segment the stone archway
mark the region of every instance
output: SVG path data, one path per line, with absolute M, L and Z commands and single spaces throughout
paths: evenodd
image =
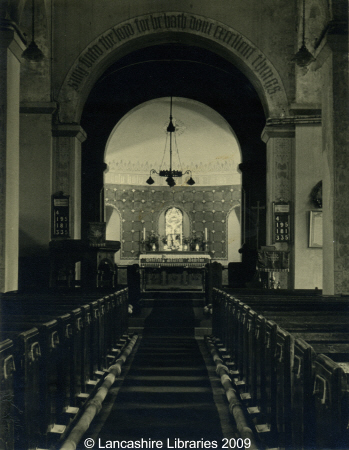
M 80 122 L 82 112 L 88 95 L 98 79 L 112 63 L 126 55 L 140 49 L 156 44 L 165 44 L 181 42 L 208 50 L 224 58 L 240 70 L 253 85 L 263 105 L 265 117 L 276 122 L 289 115 L 288 101 L 283 82 L 271 61 L 249 40 L 242 34 L 220 22 L 206 17 L 185 13 L 166 12 L 139 16 L 114 26 L 92 41 L 77 58 L 68 73 L 58 95 L 59 109 L 57 116 L 58 122 L 55 133 L 66 144 L 72 135 L 70 128 Z M 270 139 L 267 147 L 274 149 L 269 152 L 269 172 L 271 177 L 276 179 L 283 178 L 283 184 L 290 187 L 287 192 L 291 195 L 292 190 L 291 161 L 293 138 L 289 133 L 284 134 L 282 129 L 281 137 L 278 133 Z M 72 178 L 72 172 L 67 164 L 66 158 L 70 158 L 72 166 L 80 157 L 79 153 L 80 143 L 71 138 L 71 151 L 65 146 L 63 153 L 58 149 L 61 145 L 58 141 L 55 150 L 55 162 L 61 178 L 70 179 L 70 194 L 77 212 L 80 208 L 80 177 Z M 273 189 L 268 192 L 268 204 L 280 196 L 278 189 Z M 282 164 L 274 165 L 275 154 L 282 159 Z M 283 167 L 286 160 L 286 172 Z M 70 130 L 63 130 L 66 126 Z
M 287 98 L 283 83 L 277 71 L 269 59 L 249 40 L 239 32 L 216 20 L 194 14 L 174 12 L 167 12 L 140 16 L 118 24 L 105 32 L 93 41 L 77 58 L 67 75 L 59 93 L 58 100 L 60 105 L 59 118 L 60 123 L 79 123 L 82 109 L 90 90 L 98 78 L 112 62 L 128 53 L 155 43 L 166 43 L 184 41 L 190 44 L 200 46 L 215 52 L 233 63 L 247 76 L 259 94 L 267 117 L 280 117 L 288 113 L 288 105 Z

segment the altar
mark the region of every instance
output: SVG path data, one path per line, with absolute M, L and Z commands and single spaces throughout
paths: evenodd
M 144 253 L 139 256 L 139 261 L 141 284 L 141 292 L 168 290 L 205 292 L 206 269 L 206 265 L 211 262 L 211 256 L 205 252 L 196 251 L 192 252 L 188 251 L 153 251 L 155 252 Z

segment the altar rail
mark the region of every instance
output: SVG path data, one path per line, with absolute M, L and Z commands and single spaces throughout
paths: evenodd
M 220 351 L 230 370 L 230 375 L 233 381 L 253 425 L 266 447 L 286 449 L 346 449 L 348 441 L 348 376 L 349 370 L 348 299 L 325 299 L 320 297 L 278 296 L 246 296 L 246 303 L 226 292 L 214 288 L 213 299 L 213 334 L 221 347 Z
M 83 406 L 107 374 L 106 370 L 115 359 L 127 340 L 126 332 L 128 327 L 128 288 L 97 299 L 95 293 L 80 295 L 75 293 L 35 294 L 3 294 L 1 301 L 2 317 L 0 348 L 0 373 L 1 405 L 0 436 L 6 450 L 21 449 L 51 448 L 64 438 L 77 419 Z

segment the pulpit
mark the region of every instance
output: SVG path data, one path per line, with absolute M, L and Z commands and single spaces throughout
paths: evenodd
M 184 251 L 158 252 L 154 251 L 140 255 L 139 260 L 141 283 L 141 292 L 152 291 L 170 290 L 177 291 L 188 291 L 205 292 L 206 266 L 211 260 L 211 256 L 205 252 L 188 252 Z
M 92 245 L 87 241 L 68 239 L 66 240 L 54 240 L 50 242 L 50 287 L 56 287 L 61 286 L 74 287 L 77 280 L 76 263 L 80 262 L 80 285 L 84 288 L 93 288 L 108 287 L 113 288 L 117 284 L 116 277 L 116 269 L 114 261 L 114 255 L 120 248 L 120 241 L 107 241 Z

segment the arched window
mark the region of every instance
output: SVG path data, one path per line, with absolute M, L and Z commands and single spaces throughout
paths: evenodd
M 167 242 L 168 248 L 171 248 L 173 250 L 182 250 L 183 225 L 183 214 L 180 209 L 175 207 L 171 207 L 166 211 L 165 216 L 165 233 L 167 238 Z

